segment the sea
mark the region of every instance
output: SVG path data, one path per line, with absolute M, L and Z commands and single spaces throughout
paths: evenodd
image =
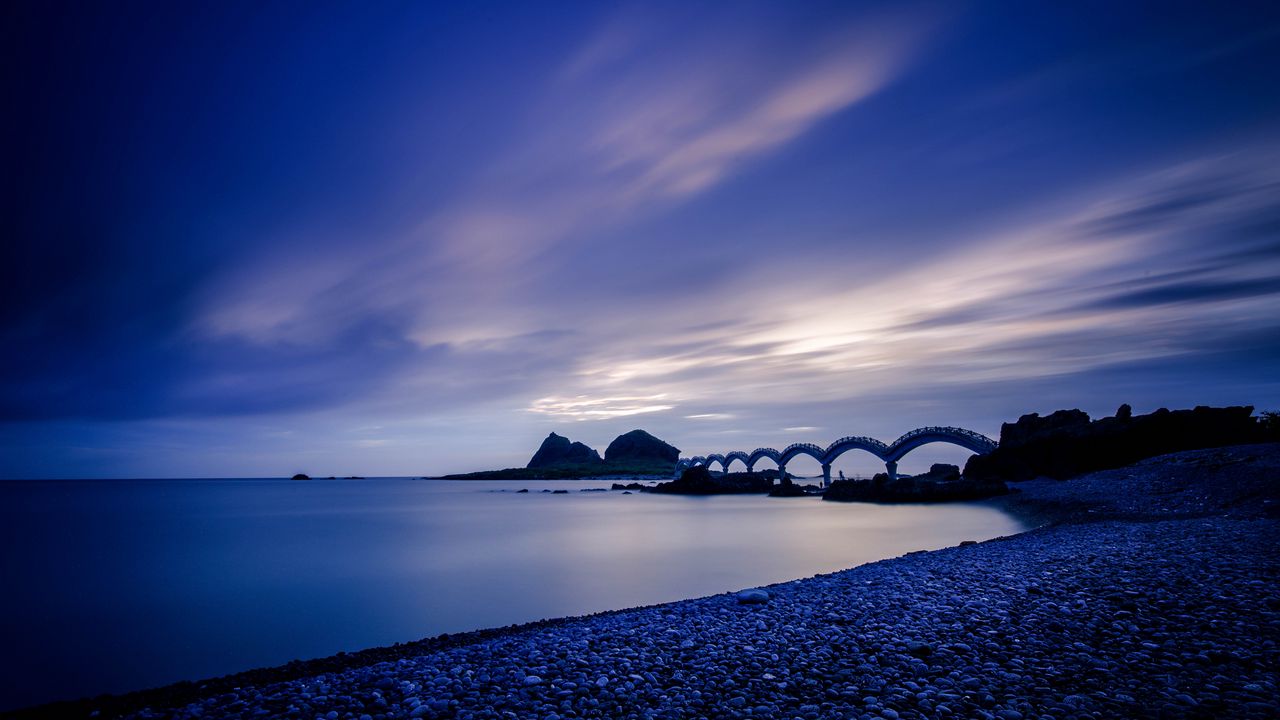
M 881 559 L 1025 530 L 1020 520 L 984 504 L 881 505 L 756 496 L 688 497 L 605 491 L 610 481 L 455 481 L 402 478 L 341 480 L 225 479 L 0 481 L 3 588 L 0 593 L 0 711 L 51 701 L 135 690 L 454 632 L 700 597 L 840 570 Z

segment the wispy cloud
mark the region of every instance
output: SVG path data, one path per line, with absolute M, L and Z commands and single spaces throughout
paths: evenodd
M 962 11 L 928 0 L 867 10 L 857 3 L 678 3 L 597 9 L 533 28 L 498 28 L 491 7 L 455 12 L 446 28 L 425 3 L 350 54 L 317 46 L 333 32 L 250 33 L 270 46 L 218 48 L 229 57 L 189 55 L 168 36 L 147 46 L 168 79 L 122 84 L 120 103 L 96 101 L 137 68 L 105 55 L 84 64 L 93 24 L 75 41 L 34 27 L 26 49 L 58 48 L 85 71 L 56 102 L 29 101 L 19 210 L 0 331 L 12 351 L 0 361 L 0 421 L 89 424 L 48 432 L 85 448 L 134 443 L 140 457 L 155 449 L 138 438 L 186 438 L 166 450 L 190 466 L 197 445 L 236 457 L 313 457 L 322 443 L 361 459 L 450 455 L 457 470 L 478 465 L 502 444 L 518 457 L 560 422 L 573 422 L 595 442 L 639 424 L 697 453 L 854 433 L 892 438 L 916 424 L 965 423 L 988 432 L 1022 411 L 1079 403 L 1267 402 L 1280 396 L 1280 201 L 1273 94 L 1274 28 L 1249 9 L 1225 6 L 1151 25 L 1129 6 L 1086 20 L 1072 4 L 1038 7 L 1033 27 L 1001 8 L 967 4 Z M 9 443 L 0 455 L 62 456 L 34 450 L 35 430 Z M 200 103 L 160 102 L 199 87 Z M 84 116 L 97 120 L 92 134 L 70 132 Z M 260 73 L 262 57 L 281 58 L 279 72 Z M 382 17 L 375 4 L 350 11 L 351 17 Z M 321 50 L 337 59 L 322 73 L 314 63 Z M 185 82 L 217 67 L 218 82 Z
M 673 353 L 649 352 L 635 345 L 604 346 L 580 366 L 579 385 L 600 393 L 642 389 L 666 392 L 710 413 L 731 410 L 746 422 L 762 413 L 741 410 L 742 399 L 763 407 L 838 399 L 855 405 L 860 397 L 897 393 L 910 398 L 923 379 L 957 388 L 993 382 L 1015 383 L 1049 377 L 1085 376 L 1096 370 L 1140 362 L 1154 362 L 1202 352 L 1207 338 L 1218 336 L 1230 348 L 1232 334 L 1263 321 L 1280 307 L 1280 259 L 1264 252 L 1266 242 L 1246 233 L 1234 233 L 1280 211 L 1279 195 L 1268 192 L 1279 178 L 1267 147 L 1243 153 L 1211 156 L 1075 193 L 1074 208 L 975 237 L 956 238 L 954 252 L 907 264 L 897 272 L 841 290 L 838 269 L 807 268 L 804 291 L 751 281 L 753 304 L 711 303 L 707 306 L 736 314 L 741 326 L 724 316 L 704 329 L 663 337 Z M 1170 200 L 1191 194 L 1198 202 Z
M 845 18 L 813 37 L 788 37 L 759 24 L 724 22 L 714 44 L 699 34 L 684 34 L 635 8 L 609 21 L 549 77 L 528 108 L 514 112 L 527 118 L 515 139 L 495 148 L 492 157 L 478 161 L 471 177 L 461 177 L 451 198 L 401 235 L 340 245 L 330 252 L 261 259 L 252 269 L 235 273 L 213 291 L 200 331 L 258 342 L 329 340 L 338 328 L 369 313 L 405 315 L 410 335 L 428 344 L 512 333 L 537 322 L 518 300 L 542 281 L 557 282 L 572 270 L 560 262 L 567 243 L 575 243 L 709 191 L 760 159 L 792 143 L 823 121 L 869 97 L 901 73 L 925 34 L 926 19 Z M 291 283 L 279 282 L 286 265 Z
M 591 397 L 584 395 L 573 397 L 547 397 L 536 399 L 528 409 L 530 412 L 575 420 L 607 419 L 666 411 L 676 406 L 667 404 L 669 397 L 664 393 L 650 396 L 631 396 Z

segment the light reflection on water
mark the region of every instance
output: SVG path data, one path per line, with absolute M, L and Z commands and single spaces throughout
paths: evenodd
M 686 497 L 580 492 L 601 482 L 483 482 L 374 479 L 345 481 L 223 480 L 0 482 L 0 531 L 3 535 L 4 673 L 0 673 L 0 709 L 109 691 L 118 692 L 452 632 L 694 597 L 809 576 L 914 551 L 1019 532 L 1024 526 L 1008 515 L 983 505 L 877 506 L 755 496 Z M 538 492 L 543 489 L 570 489 L 569 495 Z

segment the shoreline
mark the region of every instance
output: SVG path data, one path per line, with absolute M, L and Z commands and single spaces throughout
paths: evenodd
M 847 586 L 850 576 L 892 574 L 918 564 L 963 567 L 968 553 L 1007 555 L 1009 547 L 1029 545 L 1045 552 L 1044 544 L 1077 542 L 1080 528 L 1105 526 L 1121 537 L 1138 525 L 1150 527 L 1209 519 L 1231 520 L 1221 530 L 1236 532 L 1238 522 L 1262 523 L 1274 534 L 1276 523 L 1274 492 L 1280 460 L 1280 445 L 1235 447 L 1185 453 L 1067 481 L 1034 481 L 1016 484 L 1023 491 L 979 502 L 1014 515 L 1033 527 L 1019 534 L 932 551 L 921 551 L 832 573 L 766 586 L 777 598 L 766 606 L 773 610 L 785 603 L 791 611 L 806 611 L 808 595 L 825 592 L 825 586 Z M 241 694 L 244 688 L 280 688 L 318 677 L 340 678 L 352 687 L 360 687 L 373 667 L 399 674 L 401 666 L 450 657 L 452 663 L 500 645 L 538 645 L 559 635 L 578 636 L 639 624 L 671 631 L 688 624 L 690 618 L 740 615 L 757 612 L 736 604 L 731 594 L 718 595 L 440 636 L 227 675 L 112 696 L 60 702 L 5 713 L 5 717 L 111 717 L 153 709 L 147 717 L 182 717 L 181 705 L 203 701 L 214 704 L 202 712 L 204 717 L 238 716 L 216 699 Z M 1208 490 L 1185 482 L 1187 474 L 1204 474 L 1207 468 L 1230 476 L 1227 489 Z M 1134 482 L 1190 488 L 1193 499 L 1180 498 L 1162 486 L 1148 493 L 1132 493 Z M 455 717 L 466 707 L 455 700 L 414 716 Z M 386 717 L 406 716 L 420 705 L 387 707 Z M 1240 488 L 1239 471 L 1243 467 L 1253 470 L 1253 484 Z M 893 596 L 906 605 L 919 599 L 906 590 Z M 541 684 L 520 690 L 538 701 Z M 888 710 L 909 717 L 913 709 Z M 1258 499 L 1258 485 L 1271 494 Z M 683 655 L 679 648 L 670 652 L 673 657 Z M 1036 559 L 1024 551 L 1021 560 Z M 710 649 L 715 643 L 696 644 Z M 1241 497 L 1254 505 L 1241 505 Z M 1198 530 L 1212 535 L 1212 528 Z

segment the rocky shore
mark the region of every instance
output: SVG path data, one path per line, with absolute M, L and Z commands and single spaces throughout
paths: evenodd
M 1280 444 L 1181 453 L 1071 480 L 1021 483 L 1021 492 L 991 501 L 1044 524 L 1021 535 L 906 556 L 766 588 L 768 601 L 741 602 L 735 594 L 441 638 L 118 697 L 48 706 L 18 714 L 26 717 L 249 718 L 673 718 L 1002 718 L 1280 718 Z

